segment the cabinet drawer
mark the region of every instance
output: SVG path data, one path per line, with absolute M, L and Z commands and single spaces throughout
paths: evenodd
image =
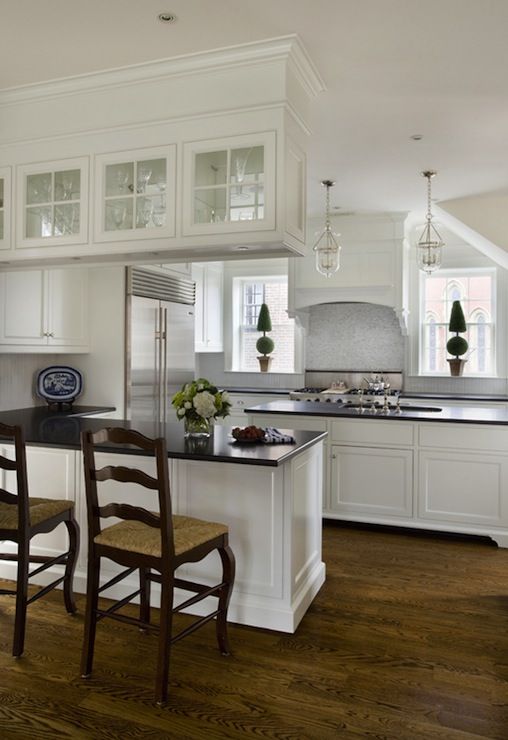
M 373 445 L 388 446 L 410 446 L 414 444 L 414 425 L 410 422 L 399 422 L 384 420 L 374 420 L 370 421 L 365 419 L 352 420 L 336 419 L 331 422 L 330 434 L 332 442 L 339 442 L 343 444 Z
M 436 448 L 453 448 L 464 450 L 494 452 L 508 452 L 508 427 L 487 425 L 451 424 L 429 424 L 420 424 L 419 431 L 419 443 L 421 447 Z

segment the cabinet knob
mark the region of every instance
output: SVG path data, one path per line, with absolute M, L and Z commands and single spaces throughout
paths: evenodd
M 337 455 L 336 454 L 332 454 L 332 459 L 336 459 L 337 457 Z
M 49 332 L 48 335 L 50 337 L 54 337 L 54 333 L 53 332 Z

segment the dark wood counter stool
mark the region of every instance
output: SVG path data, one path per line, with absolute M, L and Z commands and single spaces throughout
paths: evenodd
M 235 560 L 228 542 L 228 529 L 226 525 L 185 516 L 172 515 L 166 444 L 164 438 L 150 439 L 135 431 L 122 428 L 107 428 L 95 433 L 83 432 L 82 439 L 88 518 L 88 577 L 85 631 L 81 668 L 83 678 L 91 675 L 97 621 L 109 617 L 147 629 L 159 630 L 157 670 L 155 685 L 155 700 L 160 703 L 167 701 L 170 654 L 171 645 L 216 617 L 216 635 L 220 652 L 229 655 L 227 631 L 227 612 L 234 580 Z M 138 470 L 119 465 L 96 468 L 95 454 L 103 443 L 134 446 L 155 457 L 156 478 Z M 97 482 L 115 481 L 121 484 L 133 483 L 157 493 L 160 514 L 150 512 L 147 508 L 122 503 L 121 485 L 119 495 L 120 502 L 99 506 Z M 222 563 L 222 578 L 218 584 L 211 586 L 177 578 L 174 572 L 181 564 L 199 561 L 215 549 Z M 210 596 L 218 597 L 217 608 L 204 617 L 200 617 L 178 634 L 172 635 L 172 615 Z M 98 595 L 135 571 L 139 570 L 140 588 L 104 611 L 98 607 Z M 158 582 L 161 587 L 160 625 L 152 625 L 150 621 L 150 582 Z M 112 560 L 127 569 L 99 587 L 101 557 Z M 140 599 L 139 619 L 115 612 L 138 595 Z M 173 601 L 175 588 L 193 592 L 193 596 L 175 607 Z M 123 520 L 105 528 L 101 526 L 101 519 L 114 516 Z M 147 500 L 146 491 L 139 501 Z
M 47 593 L 63 582 L 63 594 L 65 606 L 69 613 L 75 613 L 76 609 L 72 589 L 72 582 L 79 545 L 79 529 L 74 517 L 74 501 L 29 497 L 25 445 L 22 430 L 17 426 L 8 426 L 0 423 L 0 438 L 7 443 L 14 443 L 15 459 L 10 459 L 0 455 L 0 468 L 7 471 L 14 471 L 17 483 L 17 493 L 12 493 L 0 487 L 0 541 L 9 541 L 17 543 L 17 553 L 0 553 L 0 560 L 17 561 L 17 577 L 16 590 L 0 589 L 0 594 L 16 595 L 16 604 L 13 648 L 12 652 L 15 657 L 21 657 L 24 647 L 27 606 Z M 62 521 L 67 528 L 69 537 L 69 550 L 55 557 L 30 555 L 30 541 L 35 535 L 52 532 Z M 64 575 L 43 587 L 28 599 L 28 579 L 56 564 L 65 564 Z M 29 563 L 43 563 L 38 567 L 29 574 Z

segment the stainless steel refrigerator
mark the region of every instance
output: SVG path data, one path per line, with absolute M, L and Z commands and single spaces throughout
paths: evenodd
M 172 396 L 184 383 L 193 380 L 195 373 L 194 335 L 194 317 L 195 285 L 192 280 L 147 268 L 129 267 L 127 272 L 126 321 L 126 404 L 128 417 L 135 421 L 158 421 L 163 422 L 175 420 L 176 416 L 171 403 Z

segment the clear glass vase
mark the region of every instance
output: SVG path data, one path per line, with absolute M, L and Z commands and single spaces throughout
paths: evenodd
M 194 418 L 184 417 L 185 437 L 188 438 L 208 438 L 210 435 L 210 420 L 203 417 L 192 417 Z

